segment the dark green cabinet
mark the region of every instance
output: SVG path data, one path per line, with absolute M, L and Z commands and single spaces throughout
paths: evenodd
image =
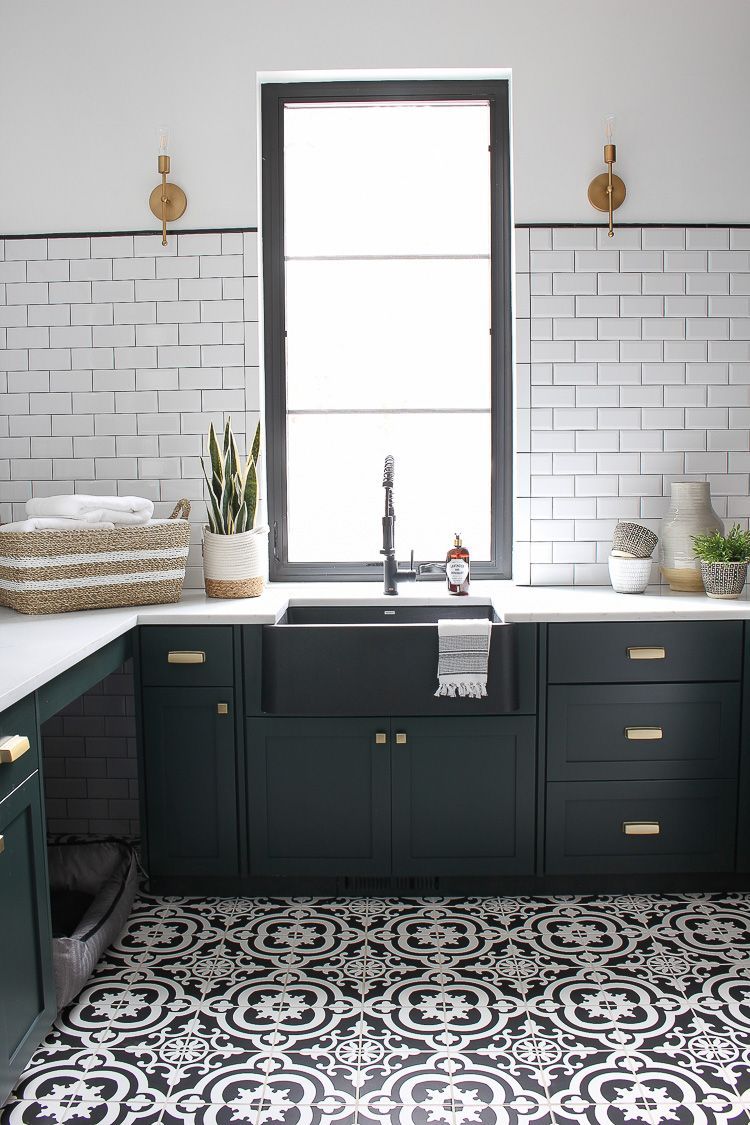
M 0 803 L 0 999 L 0 1105 L 5 1100 L 16 1080 L 51 1024 L 55 1011 L 51 950 L 51 931 L 46 868 L 46 847 L 42 811 L 39 774 L 35 771 Z
M 238 799 L 239 795 L 234 717 L 234 693 L 231 686 L 217 687 L 145 687 L 142 694 L 143 757 L 148 873 L 158 889 L 160 879 L 239 875 Z
M 503 875 L 531 873 L 534 867 L 535 727 L 534 718 L 447 718 L 392 720 L 392 813 L 393 873 L 399 875 Z
M 533 718 L 372 718 L 249 719 L 246 730 L 251 874 L 263 875 L 502 875 L 533 871 L 535 769 L 535 723 Z
M 387 723 L 375 718 L 262 718 L 247 720 L 246 733 L 250 873 L 256 875 L 384 875 L 390 870 L 390 759 Z

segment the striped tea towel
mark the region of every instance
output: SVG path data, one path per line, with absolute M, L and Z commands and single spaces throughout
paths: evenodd
M 481 698 L 487 695 L 487 682 L 488 662 L 491 633 L 491 622 L 486 619 L 468 620 L 462 619 L 454 620 L 438 620 L 439 649 L 438 670 L 438 688 L 434 696 L 443 696 L 469 698 Z

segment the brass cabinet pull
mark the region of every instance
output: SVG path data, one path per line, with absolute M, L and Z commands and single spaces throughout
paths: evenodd
M 4 837 L 1 833 L 0 836 L 0 854 L 4 853 L 5 848 L 5 844 Z
M 227 703 L 217 703 L 217 715 L 227 715 L 229 708 Z
M 26 736 L 14 735 L 0 740 L 0 764 L 6 764 L 13 763 L 30 750 L 30 741 Z
M 397 745 L 403 745 L 407 743 L 407 736 L 405 732 L 397 732 L 395 736 L 395 740 Z
M 202 651 L 169 651 L 167 657 L 167 662 L 170 664 L 187 665 L 202 664 L 206 663 L 206 653 Z
M 658 660 L 666 658 L 666 649 L 661 646 L 636 646 L 627 648 L 627 655 L 630 660 Z
M 642 727 L 626 727 L 624 732 L 627 740 L 644 741 L 659 740 L 663 739 L 663 731 L 662 727 L 656 726 L 646 726 Z
M 622 828 L 625 835 L 630 836 L 655 836 L 660 834 L 660 823 L 657 821 L 634 821 L 632 822 L 623 822 Z
M 384 732 L 376 732 L 375 737 L 375 743 L 378 745 L 383 745 L 387 743 L 387 734 Z

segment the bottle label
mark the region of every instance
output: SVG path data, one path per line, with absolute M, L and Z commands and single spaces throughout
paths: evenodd
M 469 564 L 465 559 L 455 558 L 448 561 L 446 567 L 447 580 L 452 585 L 460 586 L 466 579 L 469 573 Z

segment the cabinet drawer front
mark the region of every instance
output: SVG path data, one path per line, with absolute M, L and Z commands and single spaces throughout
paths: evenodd
M 231 626 L 192 626 L 143 626 L 140 630 L 142 682 L 147 685 L 164 686 L 221 686 L 233 683 L 233 650 Z
M 734 865 L 736 787 L 732 781 L 704 780 L 696 781 L 670 781 L 555 783 L 548 784 L 547 812 L 546 872 L 550 874 L 593 873 L 647 873 L 713 871 L 730 872 Z
M 36 711 L 33 697 L 28 697 L 0 714 L 0 747 L 5 740 L 18 736 L 23 740 L 28 740 L 29 749 L 24 751 L 24 742 L 18 743 L 12 755 L 16 760 L 1 760 L 5 757 L 10 758 L 11 754 L 4 755 L 0 749 L 0 802 L 39 768 L 39 752 L 37 734 Z
M 666 684 L 550 686 L 548 697 L 548 740 L 547 775 L 550 781 L 711 777 L 736 778 L 739 740 L 740 684 Z
M 552 624 L 549 629 L 549 683 L 603 683 L 705 681 L 734 681 L 740 679 L 742 664 L 742 622 L 624 622 Z

